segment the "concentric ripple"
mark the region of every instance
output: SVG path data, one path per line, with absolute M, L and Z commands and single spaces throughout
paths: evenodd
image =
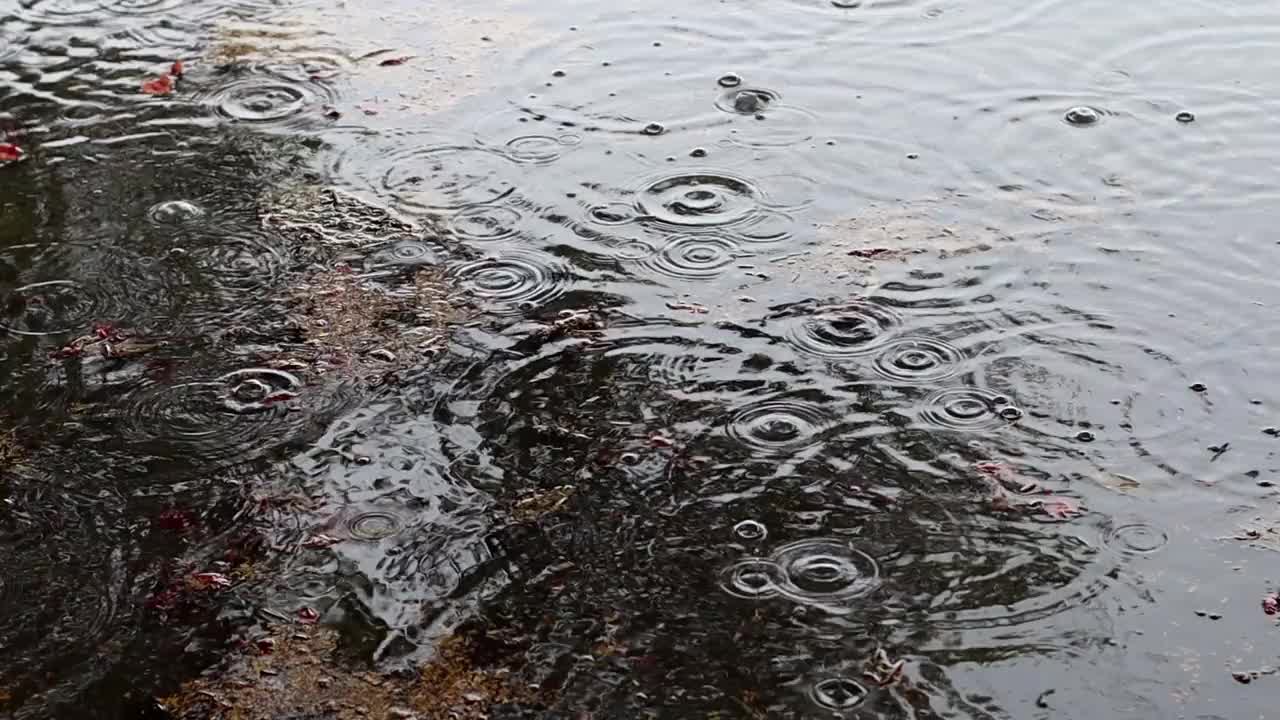
M 780 595 L 801 603 L 823 605 L 838 605 L 872 592 L 879 583 L 879 567 L 874 559 L 853 547 L 845 540 L 817 538 L 794 541 L 776 549 L 771 558 L 782 571 L 782 578 L 776 587 Z
M 832 677 L 817 682 L 810 688 L 810 698 L 818 705 L 827 710 L 838 712 L 843 712 L 851 710 L 862 704 L 870 692 L 865 687 L 853 679 L 845 677 Z
M 796 398 L 781 397 L 759 401 L 739 409 L 728 421 L 727 434 L 756 453 L 765 456 L 786 456 L 819 445 L 836 425 L 836 419 L 822 407 Z
M 302 83 L 266 75 L 259 75 L 236 79 L 211 91 L 204 99 L 219 115 L 231 121 L 249 123 L 257 125 L 290 125 L 306 120 L 304 116 L 307 112 L 330 100 L 315 83 Z M 317 112 L 311 121 L 320 121 L 320 116 Z
M 285 268 L 286 260 L 282 254 L 259 239 L 248 236 L 232 236 L 219 242 L 211 238 L 201 238 L 200 242 L 212 241 L 216 244 L 190 248 L 179 259 L 189 264 L 197 280 L 225 293 L 240 293 L 259 289 L 271 285 Z
M 892 342 L 875 358 L 874 367 L 884 378 L 897 383 L 930 383 L 952 376 L 959 370 L 964 360 L 963 352 L 947 343 L 931 338 L 904 338 Z
M 782 103 L 780 95 L 772 90 L 748 87 L 733 87 L 722 93 L 716 101 L 716 107 L 725 112 L 738 116 L 729 133 L 730 140 L 737 144 L 752 147 L 782 147 L 806 141 L 814 136 L 817 120 L 811 113 Z
M 745 558 L 733 563 L 721 571 L 719 579 L 721 588 L 730 595 L 741 599 L 752 600 L 766 599 L 778 596 L 778 587 L 784 580 L 782 570 L 779 565 L 771 560 L 760 558 Z
M 404 521 L 393 513 L 382 511 L 371 511 L 358 514 L 350 518 L 347 524 L 347 528 L 352 537 L 359 540 L 373 542 L 382 540 L 398 534 L 404 529 Z
M 725 236 L 700 234 L 679 236 L 672 239 L 649 261 L 652 267 L 663 274 L 678 279 L 692 280 L 712 278 L 720 274 L 734 263 L 736 259 L 744 254 L 736 242 Z
M 522 220 L 521 213 L 509 207 L 481 205 L 462 209 L 454 215 L 450 222 L 450 227 L 454 234 L 465 240 L 484 242 L 503 240 L 515 236 L 519 231 L 519 224 Z
M 731 225 L 749 220 L 758 212 L 763 201 L 763 191 L 746 179 L 725 172 L 709 170 L 664 176 L 647 182 L 637 192 L 636 207 L 641 214 L 657 222 L 682 227 L 711 227 Z
M 780 317 L 794 315 L 795 319 L 787 332 L 788 339 L 798 350 L 819 357 L 840 360 L 872 353 L 886 345 L 892 339 L 892 334 L 902 323 L 901 317 L 889 307 L 868 301 L 841 305 L 816 306 L 809 314 L 800 314 L 806 311 L 804 306 L 783 312 Z
M 1123 554 L 1134 555 L 1143 555 L 1156 553 L 1169 543 L 1169 537 L 1166 532 L 1148 524 L 1142 523 L 1130 523 L 1118 525 L 1108 528 L 1104 540 L 1107 546 Z
M 742 87 L 733 87 L 720 95 L 715 104 L 723 111 L 743 115 L 752 116 L 765 113 L 772 105 L 780 101 L 780 96 L 774 91 L 760 88 Z
M 928 423 L 945 429 L 969 431 L 998 428 L 1006 422 L 1000 415 L 1001 407 L 999 396 L 974 388 L 952 388 L 937 392 L 928 398 L 920 412 L 921 418 Z
M 84 328 L 89 322 L 98 317 L 105 302 L 93 292 L 77 282 L 69 280 L 52 280 L 17 287 L 6 293 L 3 298 L 4 305 L 0 314 L 0 327 L 14 334 L 30 336 L 46 336 L 69 332 Z
M 452 271 L 463 288 L 480 298 L 490 301 L 498 312 L 517 313 L 555 299 L 565 292 L 571 279 L 570 273 L 563 265 L 536 254 L 522 252 L 505 254 L 460 265 Z
M 289 406 L 303 388 L 301 380 L 286 372 L 262 368 L 250 368 L 231 372 L 211 380 L 201 380 L 169 385 L 153 385 L 144 388 L 129 398 L 125 422 L 135 439 L 144 442 L 154 442 L 168 453 L 214 459 L 248 458 L 289 439 L 292 413 Z

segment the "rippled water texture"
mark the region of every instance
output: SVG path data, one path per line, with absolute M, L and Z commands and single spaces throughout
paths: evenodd
M 1280 543 L 1280 332 L 1275 331 L 1279 144 L 1280 8 L 1257 2 L 770 0 L 626 7 L 587 0 L 503 0 L 487 7 L 393 1 L 375 8 L 327 0 L 0 0 L 0 572 L 0 717 L 137 718 L 179 681 L 309 619 L 342 629 L 343 661 L 401 670 L 431 659 L 438 640 L 461 626 L 494 675 L 539 692 L 493 708 L 477 686 L 465 706 L 489 717 L 1252 718 L 1274 716 L 1276 623 L 1259 602 L 1278 590 L 1272 566 Z

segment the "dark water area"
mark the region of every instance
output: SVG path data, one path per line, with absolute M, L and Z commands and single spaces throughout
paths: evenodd
M 1280 8 L 1260 2 L 786 0 L 620 5 L 572 0 L 465 7 L 405 2 L 93 0 L 0 0 L 0 718 L 135 718 L 158 712 L 153 698 L 245 646 L 255 627 L 302 618 L 341 630 L 347 662 L 385 669 L 415 667 L 456 627 L 481 627 L 519 651 L 513 678 L 555 693 L 520 717 L 1261 718 L 1274 714 L 1278 631 L 1265 600 L 1278 590 L 1280 391 L 1276 221 L 1280 219 Z

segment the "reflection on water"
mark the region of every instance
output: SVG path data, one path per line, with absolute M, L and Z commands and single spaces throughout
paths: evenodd
M 1275 281 L 1276 45 L 1280 11 L 1254 3 L 951 2 L 798 0 L 627 8 L 576 0 L 503 3 L 482 13 L 396 2 L 375 12 L 331 1 L 0 0 L 0 143 L 15 146 L 0 168 L 0 508 L 0 715 L 135 718 L 149 698 L 282 618 L 315 617 L 342 628 L 351 654 L 390 668 L 424 660 L 439 637 L 472 620 L 521 658 L 511 675 L 548 691 L 549 713 L 586 717 L 1261 717 L 1269 707 L 1265 671 L 1246 688 L 1231 677 L 1274 661 L 1257 637 L 1276 513 Z M 186 70 L 169 94 L 142 93 L 142 83 L 182 59 Z

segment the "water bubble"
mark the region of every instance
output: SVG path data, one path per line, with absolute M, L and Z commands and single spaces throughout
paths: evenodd
M 819 538 L 798 540 L 777 548 L 771 558 L 782 571 L 782 579 L 777 586 L 779 594 L 801 603 L 836 604 L 864 595 L 875 589 L 879 580 L 879 568 L 874 559 L 842 540 Z
M 1001 415 L 997 413 L 997 407 L 993 401 L 994 395 L 974 388 L 951 388 L 935 393 L 927 399 L 921 414 L 926 421 L 943 428 L 959 430 L 969 430 L 988 429 L 998 427 L 1002 424 Z
M 862 0 L 831 0 L 831 4 L 835 7 L 845 9 L 855 9 L 861 7 L 862 3 Z
M 716 235 L 687 235 L 674 238 L 653 257 L 652 266 L 662 274 L 681 279 L 705 279 L 717 276 L 727 268 L 742 254 L 737 244 L 727 237 Z
M 1002 419 L 1011 422 L 1015 422 L 1019 420 L 1024 416 L 1024 412 L 1019 408 L 1011 406 L 1006 406 L 999 409 L 998 414 Z
M 450 219 L 450 227 L 455 234 L 462 239 L 483 242 L 502 240 L 515 236 L 518 232 L 518 226 L 522 219 L 521 214 L 512 208 L 481 205 L 462 209 Z
M 637 193 L 637 209 L 644 215 L 657 221 L 674 225 L 707 227 L 729 225 L 747 220 L 757 213 L 762 199 L 762 192 L 747 180 L 719 171 L 706 171 L 665 176 L 647 183 Z
M 822 680 L 814 684 L 811 690 L 811 697 L 814 702 L 826 709 L 836 711 L 845 711 L 853 709 L 862 703 L 868 695 L 867 689 L 853 679 L 842 677 L 835 677 Z
M 734 526 L 733 531 L 738 538 L 748 541 L 757 541 L 765 538 L 768 532 L 766 526 L 757 521 L 748 519 L 741 521 Z
M 798 350 L 820 357 L 834 359 L 845 359 L 869 353 L 885 345 L 891 337 L 890 333 L 901 324 L 901 319 L 891 308 L 867 301 L 843 305 L 820 307 L 811 315 L 804 316 L 789 329 L 788 339 Z
M 1081 442 L 1092 442 L 1096 440 L 1095 434 L 1086 430 L 1082 430 L 1075 435 L 1076 439 Z
M 957 372 L 964 359 L 964 354 L 958 349 L 944 342 L 928 338 L 906 338 L 892 342 L 876 358 L 874 366 L 879 373 L 891 381 L 906 383 L 929 383 L 946 378 Z
M 404 527 L 403 521 L 392 513 L 380 511 L 374 511 L 355 515 L 347 524 L 348 530 L 353 538 L 366 541 L 377 541 L 391 537 L 402 531 Z
M 836 421 L 821 407 L 792 398 L 776 398 L 763 400 L 742 408 L 731 416 L 727 429 L 728 435 L 762 456 L 783 456 L 793 454 L 814 446 L 822 442 L 826 433 L 834 427 Z
M 641 131 L 644 135 L 655 136 L 665 133 L 665 127 L 659 123 L 651 122 L 643 127 Z
M 79 283 L 68 280 L 52 280 L 20 286 L 5 294 L 0 312 L 0 328 L 17 335 L 34 336 L 54 335 L 86 328 L 88 322 L 96 318 L 102 305 L 102 300 Z
M 1112 527 L 1106 534 L 1104 540 L 1108 546 L 1124 554 L 1149 554 L 1157 552 L 1165 546 L 1169 540 L 1167 533 L 1150 525 L 1139 523 L 1134 523 Z
M 1191 123 L 1197 119 L 1193 113 L 1186 111 L 1181 111 L 1175 116 L 1175 120 L 1180 123 Z
M 758 88 L 735 88 L 722 94 L 715 103 L 718 108 L 727 112 L 753 116 L 766 111 L 770 105 L 777 102 L 780 98 L 778 94 L 770 90 Z
M 148 216 L 152 222 L 161 225 L 178 225 L 193 222 L 204 217 L 206 213 L 199 205 L 185 200 L 173 200 L 159 203 L 151 207 L 148 211 Z
M 728 594 L 742 599 L 755 600 L 770 598 L 778 594 L 777 586 L 782 580 L 781 568 L 773 561 L 759 558 L 745 558 L 733 563 L 720 572 L 720 585 Z
M 742 78 L 738 74 L 730 72 L 724 74 L 717 79 L 717 83 L 722 87 L 729 88 L 739 87 L 743 82 Z
M 462 287 L 477 296 L 493 302 L 497 311 L 510 314 L 545 303 L 561 295 L 569 279 L 569 274 L 562 266 L 547 261 L 536 255 L 527 253 L 509 253 L 503 255 L 464 264 L 454 269 L 453 273 Z
M 1103 112 L 1095 108 L 1088 106 L 1079 106 L 1068 109 L 1063 116 L 1064 121 L 1069 124 L 1075 126 L 1090 126 L 1099 123 L 1103 116 Z
M 698 147 L 690 150 L 689 155 L 695 158 L 704 158 L 708 155 L 708 151 L 704 148 Z

